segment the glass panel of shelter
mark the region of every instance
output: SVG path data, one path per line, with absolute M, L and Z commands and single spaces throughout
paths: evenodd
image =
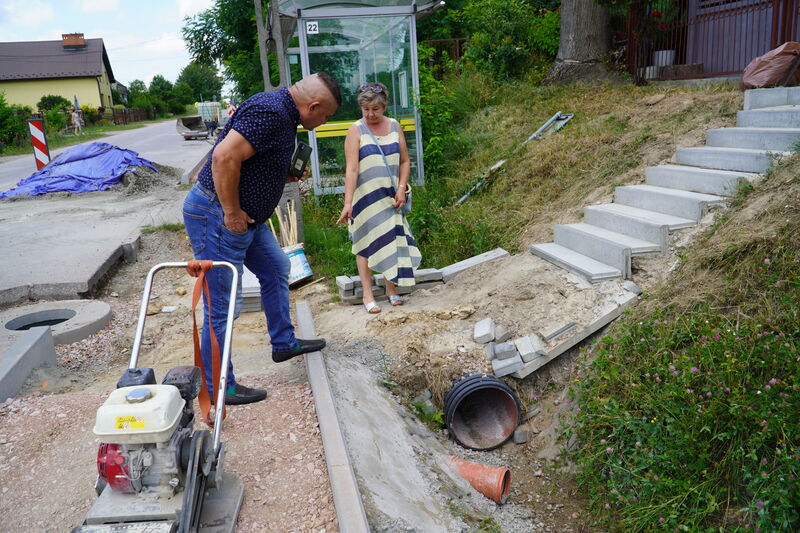
M 357 101 L 357 88 L 364 83 L 378 81 L 389 88 L 389 106 L 386 114 L 400 122 L 404 131 L 411 161 L 411 178 L 414 183 L 422 182 L 418 162 L 416 111 L 414 105 L 413 82 L 414 78 L 412 50 L 413 17 L 407 16 L 374 16 L 343 18 L 325 18 L 315 19 L 310 15 L 297 21 L 301 47 L 288 49 L 291 81 L 299 79 L 304 72 L 326 71 L 339 81 L 342 92 L 342 105 L 328 123 L 318 128 L 309 137 L 309 143 L 314 149 L 312 160 L 315 194 L 342 193 L 345 175 L 344 139 L 351 124 L 362 116 Z M 302 48 L 307 50 L 307 62 L 302 61 Z

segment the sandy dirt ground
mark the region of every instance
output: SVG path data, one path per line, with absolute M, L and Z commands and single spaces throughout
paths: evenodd
M 182 233 L 161 232 L 144 236 L 138 263 L 122 265 L 95 296 L 113 306 L 112 321 L 106 329 L 80 342 L 57 347 L 59 366 L 39 369 L 29 379 L 21 395 L 0 405 L 0 514 L 4 517 L 0 530 L 8 533 L 24 531 L 64 532 L 79 524 L 93 502 L 98 441 L 92 433 L 96 409 L 101 405 L 127 365 L 147 269 L 160 262 L 190 259 L 189 247 Z M 229 407 L 221 438 L 227 443 L 226 470 L 240 476 L 245 484 L 245 497 L 237 525 L 237 531 L 330 533 L 338 530 L 313 399 L 302 362 L 272 363 L 263 315 L 252 312 L 241 319 L 242 335 L 237 336 L 235 344 L 237 379 L 246 385 L 268 389 L 268 400 L 254 405 Z M 147 317 L 139 366 L 152 366 L 159 380 L 170 367 L 190 363 L 192 356 L 191 323 L 189 294 L 194 280 L 180 270 L 165 270 L 156 275 L 152 293 L 153 307 L 178 306 L 176 311 Z

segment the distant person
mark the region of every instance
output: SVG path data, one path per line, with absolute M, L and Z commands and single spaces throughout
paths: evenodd
M 209 137 L 213 137 L 215 131 L 219 124 L 218 107 L 216 102 L 207 102 L 201 104 L 200 111 L 201 109 L 201 117 L 208 132 Z
M 371 271 L 375 270 L 384 274 L 387 292 L 391 306 L 403 305 L 404 301 L 397 293 L 397 286 L 406 287 L 415 285 L 414 269 L 421 263 L 421 256 L 402 210 L 409 190 L 410 162 L 405 138 L 398 122 L 383 115 L 388 107 L 388 90 L 382 83 L 368 83 L 359 88 L 357 98 L 363 116 L 349 128 L 345 143 L 346 172 L 344 206 L 337 222 L 352 221 L 350 228 L 352 245 L 363 290 L 363 303 L 367 313 L 376 314 L 382 312 L 372 293 Z
M 82 135 L 82 126 L 80 112 L 76 108 L 72 108 L 71 113 L 71 122 L 73 126 L 74 131 L 76 135 Z
M 325 123 L 342 102 L 338 83 L 325 72 L 305 77 L 288 89 L 258 93 L 243 102 L 225 126 L 195 184 L 186 197 L 183 212 L 186 229 L 196 259 L 230 261 L 242 275 L 244 265 L 257 276 L 271 342 L 273 362 L 282 362 L 305 353 L 321 350 L 325 345 L 324 339 L 306 340 L 296 339 L 290 317 L 288 276 L 290 272 L 290 261 L 265 222 L 273 213 L 280 199 L 289 174 L 290 160 L 295 148 L 298 123 L 311 130 Z M 212 309 L 205 305 L 201 349 L 208 386 L 212 384 L 212 364 L 209 324 L 213 326 L 217 339 L 224 339 L 232 273 L 222 268 L 214 268 L 207 275 L 212 301 Z M 225 404 L 245 404 L 263 400 L 267 394 L 265 390 L 246 387 L 236 382 L 231 362 L 225 398 Z M 236 317 L 241 307 L 241 284 L 236 305 Z

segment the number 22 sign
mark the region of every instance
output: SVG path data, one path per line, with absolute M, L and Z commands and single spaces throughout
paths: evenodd
M 306 33 L 309 34 L 318 34 L 319 30 L 318 21 L 306 21 Z

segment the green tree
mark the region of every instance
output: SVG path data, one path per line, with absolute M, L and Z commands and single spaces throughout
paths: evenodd
M 164 78 L 162 75 L 159 74 L 154 76 L 149 86 L 148 91 L 152 98 L 161 100 L 166 102 L 172 94 L 173 88 L 173 84 Z
M 215 0 L 214 6 L 192 17 L 184 19 L 182 34 L 187 47 L 195 61 L 202 64 L 212 64 L 218 60 L 222 65 L 225 79 L 233 82 L 237 93 L 244 99 L 264 89 L 258 50 L 257 31 L 252 0 Z
M 176 81 L 176 88 L 182 83 L 186 84 L 190 91 L 191 99 L 188 103 L 199 101 L 210 100 L 221 94 L 222 86 L 222 80 L 217 74 L 216 69 L 208 64 L 204 64 L 193 61 L 182 70 Z
M 20 145 L 27 139 L 28 133 L 26 119 L 32 114 L 32 109 L 26 106 L 11 106 L 7 104 L 4 93 L 0 91 L 0 153 L 2 153 L 5 146 L 16 145 Z
M 558 49 L 559 39 L 559 15 L 541 7 L 549 4 L 544 0 L 470 0 L 461 12 L 460 18 L 463 22 L 470 40 L 465 57 L 479 69 L 500 79 L 518 76 L 534 64 L 552 61 Z
M 148 118 L 155 118 L 154 107 L 151 97 L 145 84 L 142 80 L 133 80 L 130 84 L 128 97 L 130 107 L 146 109 L 148 114 Z
M 49 111 L 55 109 L 67 109 L 71 108 L 73 104 L 68 100 L 62 96 L 58 95 L 44 95 L 37 104 L 37 108 L 41 111 Z

